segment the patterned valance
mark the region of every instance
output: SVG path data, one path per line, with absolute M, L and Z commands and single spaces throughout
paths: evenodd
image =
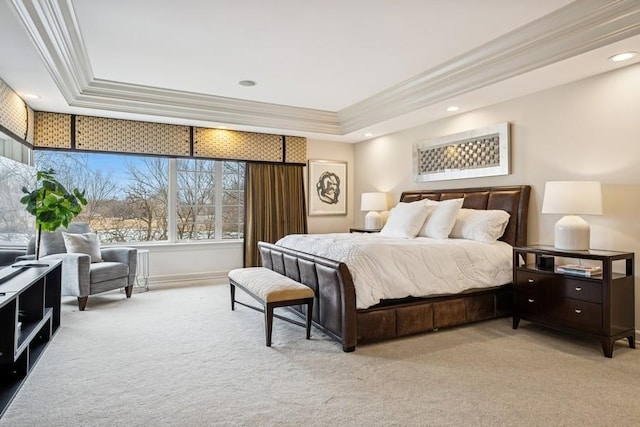
M 306 138 L 300 137 L 216 129 L 127 120 L 34 111 L 0 78 L 0 130 L 8 134 L 12 137 L 37 149 L 55 149 L 170 156 L 302 164 L 306 164 Z
M 227 157 L 242 160 L 251 160 L 273 162 L 282 162 L 282 137 L 277 135 L 230 131 L 222 129 L 194 128 L 194 156 L 198 157 L 223 158 Z
M 52 148 L 71 149 L 71 116 L 67 114 L 37 112 L 35 119 L 35 143 L 38 147 L 47 148 Z
M 4 81 L 0 79 L 0 129 L 19 141 L 32 144 L 34 136 L 34 112 Z
M 35 127 L 34 148 L 52 148 L 87 151 L 124 153 L 217 159 L 225 159 L 268 162 L 306 164 L 306 138 L 288 136 L 165 124 L 126 120 L 43 112 L 35 112 Z
M 75 149 L 93 151 L 178 156 L 190 156 L 190 130 L 189 126 L 183 126 L 146 122 L 83 116 L 75 116 Z

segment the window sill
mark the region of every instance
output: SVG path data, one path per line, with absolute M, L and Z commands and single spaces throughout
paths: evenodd
M 226 246 L 232 248 L 243 246 L 243 240 L 237 240 L 195 241 L 173 242 L 161 241 L 163 242 L 133 242 L 118 244 L 101 244 L 101 247 L 112 247 L 125 246 L 140 249 L 150 249 L 159 251 L 168 250 L 175 250 L 180 248 L 189 249 L 194 249 L 199 248 L 204 249 L 214 247 Z

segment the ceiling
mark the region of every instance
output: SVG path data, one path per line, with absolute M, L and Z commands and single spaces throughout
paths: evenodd
M 538 91 L 638 62 L 640 56 L 624 63 L 608 62 L 607 57 L 625 50 L 640 51 L 640 0 L 619 0 L 336 0 L 310 1 L 288 0 L 154 0 L 1 0 L 0 5 L 0 77 L 20 94 L 38 94 L 38 99 L 24 99 L 34 110 L 60 112 L 210 127 L 227 126 L 231 129 L 304 136 L 315 139 L 357 142 Z M 255 80 L 253 88 L 239 85 L 240 80 Z M 445 111 L 450 104 L 461 108 L 457 113 Z

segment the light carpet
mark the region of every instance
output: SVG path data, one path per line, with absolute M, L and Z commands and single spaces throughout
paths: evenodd
M 356 348 L 355 353 L 343 353 L 340 345 L 314 329 L 311 341 L 305 340 L 303 328 L 275 319 L 272 348 L 265 347 L 262 314 L 241 306 L 231 313 L 228 285 L 210 285 L 151 290 L 126 300 L 118 291 L 90 297 L 87 312 L 78 312 L 74 299 L 64 298 L 61 328 L 0 422 L 0 426 L 236 426 L 352 426 L 417 426 L 436 425 L 485 426 L 640 425 L 640 350 L 629 349 L 623 340 L 616 344 L 613 359 L 603 358 L 599 343 L 554 332 L 523 321 L 520 330 L 512 330 L 510 317 Z

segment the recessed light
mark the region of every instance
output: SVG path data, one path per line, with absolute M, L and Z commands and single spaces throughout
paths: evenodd
M 629 52 L 625 52 L 614 55 L 610 57 L 609 56 L 609 60 L 615 62 L 619 62 L 627 60 L 632 58 L 638 55 L 638 52 L 631 51 Z
M 365 133 L 364 135 L 365 137 L 369 137 L 373 136 L 373 134 L 368 132 L 369 133 Z
M 251 87 L 256 85 L 257 84 L 255 81 L 251 80 L 241 80 L 240 82 L 239 80 L 239 85 L 247 87 Z
M 24 94 L 22 95 L 24 98 L 31 99 L 38 99 L 41 98 L 37 95 L 33 94 Z
M 446 108 L 446 111 L 451 112 L 455 112 L 459 110 L 460 108 L 456 106 L 450 106 Z

